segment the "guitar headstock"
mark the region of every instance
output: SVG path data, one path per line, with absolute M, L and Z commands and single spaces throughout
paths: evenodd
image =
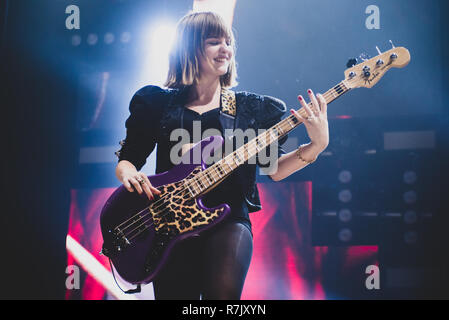
M 370 59 L 357 64 L 355 59 L 350 60 L 350 62 L 353 66 L 345 71 L 345 84 L 351 89 L 361 87 L 372 88 L 384 75 L 384 74 L 392 68 L 404 68 L 410 61 L 411 57 L 409 51 L 403 47 L 393 47 L 393 48 L 383 53 L 377 48 L 379 55 L 376 56 Z

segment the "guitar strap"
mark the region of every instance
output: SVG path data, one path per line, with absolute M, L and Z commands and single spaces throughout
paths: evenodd
M 219 119 L 223 129 L 223 137 L 231 139 L 233 135 L 228 132 L 233 132 L 234 129 L 236 113 L 237 109 L 235 92 L 228 89 L 222 88 L 221 93 L 221 99 L 220 114 Z
M 221 107 L 222 105 L 221 111 L 226 114 L 230 116 L 235 117 L 236 113 L 236 101 L 235 92 L 231 90 L 223 88 L 222 87 L 221 94 Z
M 171 94 L 166 108 L 163 109 L 163 113 L 161 117 L 160 124 L 161 128 L 160 133 L 161 138 L 165 136 L 165 140 L 169 140 L 170 133 L 167 128 L 183 128 L 183 120 L 185 108 L 183 103 L 185 92 L 183 91 L 179 91 Z M 221 90 L 221 95 L 219 113 L 219 120 L 224 133 L 223 137 L 231 136 L 228 132 L 234 131 L 234 124 L 237 111 L 236 96 L 234 91 L 223 88 Z M 230 129 L 227 133 L 225 130 Z

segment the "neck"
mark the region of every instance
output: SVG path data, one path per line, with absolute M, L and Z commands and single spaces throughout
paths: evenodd
M 217 77 L 212 78 L 208 77 L 202 77 L 194 84 L 191 90 L 190 95 L 190 101 L 194 101 L 199 102 L 202 104 L 206 104 L 212 101 L 218 94 L 219 97 L 221 90 L 221 86 L 219 78 Z

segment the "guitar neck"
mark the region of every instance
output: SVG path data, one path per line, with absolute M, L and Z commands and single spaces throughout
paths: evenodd
M 252 139 L 247 143 L 237 149 L 198 174 L 193 178 L 189 179 L 185 184 L 193 197 L 209 192 L 226 178 L 230 174 L 241 165 L 276 141 L 289 133 L 302 123 L 294 115 L 290 115 L 262 133 Z M 328 105 L 351 89 L 345 84 L 345 80 L 344 80 L 323 94 Z M 302 117 L 307 117 L 307 113 L 303 107 L 297 111 Z

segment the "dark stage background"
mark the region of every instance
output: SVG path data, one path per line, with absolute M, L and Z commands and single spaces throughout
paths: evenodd
M 255 251 L 243 297 L 249 299 L 347 299 L 448 298 L 448 213 L 447 209 L 448 175 L 448 38 L 448 2 L 443 0 L 342 1 L 324 0 L 272 1 L 236 0 L 232 26 L 236 32 L 239 85 L 236 89 L 271 95 L 284 100 L 289 107 L 299 108 L 295 98 L 310 88 L 321 93 L 342 80 L 347 60 L 365 53 L 371 56 L 391 48 L 389 41 L 409 49 L 413 60 L 405 69 L 391 71 L 372 89 L 354 90 L 329 106 L 330 145 L 313 165 L 274 185 L 262 174 L 258 182 L 263 192 L 264 210 L 251 216 L 255 227 Z M 124 122 L 129 113 L 128 106 L 132 94 L 144 85 L 160 81 L 161 50 L 175 22 L 192 8 L 192 1 L 110 0 L 16 0 L 1 2 L 1 105 L 4 112 L 2 130 L 2 228 L 1 299 L 110 298 L 99 283 L 82 270 L 82 289 L 66 291 L 66 265 L 79 263 L 66 251 L 66 237 L 69 233 L 95 255 L 98 234 L 94 225 L 102 199 L 119 185 L 114 173 L 118 143 L 125 135 Z M 373 264 L 380 267 L 381 290 L 367 290 L 364 286 L 365 268 Z M 286 145 L 287 152 L 308 141 L 305 129 L 300 127 L 290 135 Z M 68 29 L 66 7 L 76 5 L 80 11 L 80 29 Z M 379 29 L 368 29 L 372 11 L 366 10 L 374 5 L 379 9 Z M 154 171 L 154 153 L 143 170 L 149 175 Z

